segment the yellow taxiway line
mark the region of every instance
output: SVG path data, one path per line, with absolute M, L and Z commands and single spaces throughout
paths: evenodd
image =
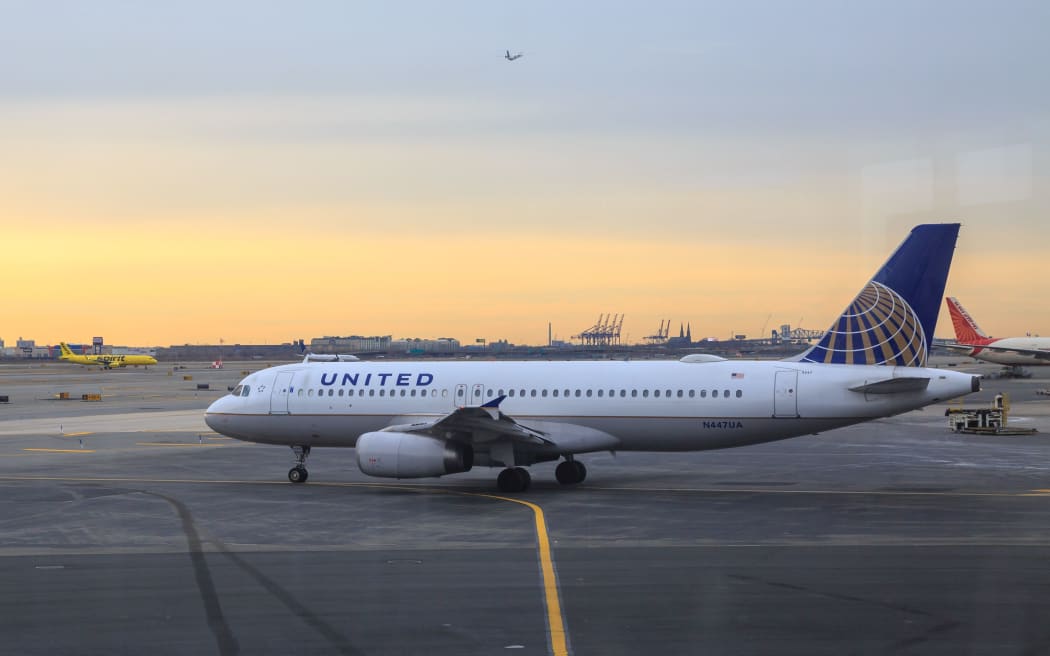
M 523 500 L 495 495 L 413 485 L 372 483 L 313 483 L 312 486 L 394 489 L 423 493 L 436 493 L 475 497 L 508 502 L 525 506 L 532 509 L 538 549 L 550 648 L 553 656 L 568 656 L 568 639 L 560 597 L 560 592 L 554 566 L 549 536 L 544 514 L 539 505 Z M 48 476 L 12 476 L 0 475 L 0 480 L 13 480 L 162 483 L 264 485 L 290 485 L 290 483 L 275 481 L 182 479 L 152 479 L 128 477 L 70 477 Z M 155 445 L 176 446 L 200 446 L 195 444 L 152 443 Z
M 176 443 L 154 442 L 136 442 L 136 446 L 146 446 L 169 447 L 201 447 L 205 446 L 216 447 L 221 445 L 215 444 L 193 443 Z
M 94 453 L 96 450 L 88 449 L 65 449 L 43 448 L 23 448 L 24 451 L 36 452 L 59 453 Z
M 520 499 L 477 493 L 453 492 L 457 494 L 481 497 L 515 503 L 528 507 L 533 511 L 539 552 L 550 641 L 550 647 L 554 656 L 568 656 L 568 646 L 563 612 L 561 606 L 559 588 L 554 567 L 548 532 L 543 511 L 538 505 Z

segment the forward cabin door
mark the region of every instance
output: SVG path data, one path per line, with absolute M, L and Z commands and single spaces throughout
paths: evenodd
M 798 372 L 793 370 L 775 371 L 774 404 L 774 417 L 793 418 L 799 418 L 797 400 L 797 386 Z
M 276 377 L 271 391 L 270 402 L 270 414 L 289 414 L 289 400 L 291 392 L 291 385 L 294 372 L 279 372 Z
M 467 392 L 468 385 L 464 384 L 457 384 L 455 390 L 454 403 L 454 407 L 464 407 L 468 405 Z

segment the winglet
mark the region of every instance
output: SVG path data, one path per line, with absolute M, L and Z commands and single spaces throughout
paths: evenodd
M 483 409 L 495 420 L 499 418 L 500 411 L 499 410 L 499 405 L 508 397 L 505 395 L 501 395 L 480 406 Z

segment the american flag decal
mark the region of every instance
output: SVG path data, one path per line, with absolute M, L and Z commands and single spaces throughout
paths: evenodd
M 744 373 L 739 373 L 735 372 L 731 374 L 731 378 L 734 379 L 743 379 L 744 377 Z

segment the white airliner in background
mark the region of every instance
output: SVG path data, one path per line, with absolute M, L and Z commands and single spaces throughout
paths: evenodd
M 357 464 L 366 475 L 393 478 L 431 477 L 467 471 L 474 466 L 503 467 L 496 483 L 503 492 L 524 491 L 532 480 L 525 466 L 564 459 L 555 470 L 556 480 L 565 485 L 583 482 L 587 471 L 577 455 L 602 451 L 690 451 L 741 446 L 820 432 L 916 409 L 979 390 L 979 377 L 924 367 L 959 228 L 959 224 L 930 224 L 915 229 L 815 346 L 790 361 L 733 361 L 695 354 L 678 361 L 528 362 L 363 362 L 347 356 L 307 356 L 302 362 L 270 368 L 247 376 L 231 393 L 210 405 L 204 419 L 216 432 L 242 440 L 291 446 L 297 459 L 287 477 L 296 484 L 307 480 L 305 461 L 313 446 L 356 447 Z
M 955 297 L 947 297 L 946 301 L 952 321 L 957 341 L 955 345 L 945 345 L 951 349 L 963 352 L 977 360 L 1017 367 L 1024 365 L 1050 365 L 1050 338 L 1029 336 L 1023 337 L 995 338 L 987 336 L 979 327 L 971 316 Z

